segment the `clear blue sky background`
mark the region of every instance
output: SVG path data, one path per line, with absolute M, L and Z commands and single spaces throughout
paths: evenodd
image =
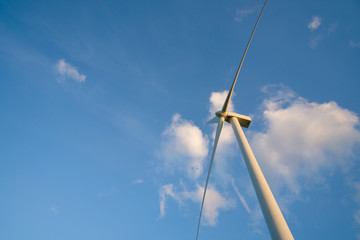
M 209 98 L 212 92 L 224 91 L 229 88 L 263 1 L 202 1 L 8 1 L 0 0 L 0 239 L 9 240 L 32 239 L 195 239 L 200 202 L 185 197 L 184 193 L 204 184 L 206 170 L 194 181 L 175 166 L 168 167 L 164 147 L 168 147 L 174 137 L 166 131 L 172 123 L 172 117 L 178 112 L 184 121 L 201 130 L 209 152 L 212 144 L 212 127 L 205 124 L 209 114 Z M 296 175 L 296 183 L 277 186 L 276 175 L 264 158 L 258 160 L 262 165 L 277 198 L 295 238 L 300 239 L 360 239 L 359 120 L 355 117 L 360 114 L 360 4 L 359 0 L 337 1 L 270 1 L 266 8 L 251 45 L 236 87 L 233 101 L 237 112 L 253 116 L 253 122 L 247 133 L 255 147 L 257 133 L 270 134 L 271 125 L 263 115 L 264 103 L 269 97 L 260 90 L 270 84 L 287 90 L 306 102 L 320 104 L 334 102 L 341 113 L 351 111 L 352 125 L 341 133 L 329 128 L 330 135 L 321 144 L 340 135 L 352 140 L 333 143 L 340 148 L 327 146 L 318 156 L 324 160 L 309 171 Z M 219 210 L 214 226 L 202 224 L 199 239 L 270 239 L 257 204 L 241 155 L 235 144 L 227 168 L 251 210 L 246 212 L 233 188 L 215 174 L 212 182 L 222 196 L 233 201 L 231 207 Z M 316 159 L 304 163 L 299 152 L 293 172 L 311 165 Z M 162 186 L 172 184 L 175 194 L 161 192 Z M 166 200 L 166 214 L 160 211 L 160 200 Z M 202 167 L 206 169 L 209 159 L 208 155 L 202 157 Z M 303 139 L 312 138 L 311 131 L 306 133 L 299 129 L 299 134 L 307 134 Z M 296 185 L 300 190 L 295 193 L 290 189 Z M 332 118 L 325 114 L 326 121 Z M 257 156 L 263 156 L 260 149 Z

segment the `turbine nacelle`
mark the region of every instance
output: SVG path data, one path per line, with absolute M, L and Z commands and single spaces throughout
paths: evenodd
M 226 122 L 230 123 L 230 119 L 234 117 L 237 118 L 241 126 L 245 128 L 248 128 L 252 120 L 249 116 L 247 116 L 231 112 L 226 112 L 218 111 L 214 114 L 219 118 L 223 118 Z

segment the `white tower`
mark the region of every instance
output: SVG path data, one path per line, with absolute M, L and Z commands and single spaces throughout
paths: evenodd
M 291 232 L 275 199 L 265 178 L 253 153 L 242 129 L 242 126 L 246 128 L 250 125 L 251 121 L 250 117 L 234 113 L 227 112 L 228 107 L 234 88 L 236 82 L 246 54 L 254 33 L 267 2 L 266 0 L 255 25 L 245 50 L 239 66 L 236 75 L 221 111 L 216 112 L 216 117 L 209 121 L 209 123 L 218 123 L 208 172 L 204 189 L 197 231 L 196 240 L 199 238 L 199 231 L 202 213 L 206 192 L 217 145 L 221 134 L 224 123 L 225 122 L 231 123 L 237 140 L 239 145 L 251 179 L 253 185 L 263 214 L 272 239 L 275 240 L 289 240 L 294 239 Z

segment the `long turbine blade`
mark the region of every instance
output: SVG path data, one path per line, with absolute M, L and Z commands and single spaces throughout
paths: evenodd
M 197 231 L 196 240 L 198 240 L 200 224 L 201 220 L 204 203 L 205 198 L 208 184 L 209 179 L 213 162 L 217 146 L 224 123 L 224 119 L 222 116 L 219 120 L 217 128 L 216 133 L 215 139 L 210 162 L 207 176 L 205 185 L 204 190 L 201 206 L 200 214 L 198 224 Z
M 258 18 L 251 35 L 243 55 L 240 63 L 235 77 L 229 92 L 223 106 L 222 111 L 223 112 L 227 112 L 228 105 L 232 95 L 234 87 L 238 77 L 240 71 L 245 57 L 251 41 L 253 37 L 254 33 L 259 21 L 264 9 L 266 5 L 268 0 L 266 0 L 260 13 Z

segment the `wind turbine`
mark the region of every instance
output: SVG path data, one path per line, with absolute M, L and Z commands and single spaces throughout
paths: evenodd
M 263 214 L 272 239 L 275 240 L 287 240 L 294 239 L 291 232 L 275 199 L 265 178 L 253 153 L 242 129 L 242 127 L 248 128 L 251 122 L 251 118 L 250 117 L 227 111 L 230 100 L 240 71 L 246 54 L 254 33 L 267 2 L 266 0 L 260 13 L 244 52 L 232 85 L 225 101 L 221 111 L 216 112 L 216 117 L 210 120 L 209 123 L 218 123 L 210 162 L 203 195 L 198 223 L 196 240 L 198 240 L 200 225 L 204 203 L 209 179 L 214 158 L 219 139 L 221 134 L 224 123 L 225 122 L 231 123 L 233 129 L 244 159 Z

